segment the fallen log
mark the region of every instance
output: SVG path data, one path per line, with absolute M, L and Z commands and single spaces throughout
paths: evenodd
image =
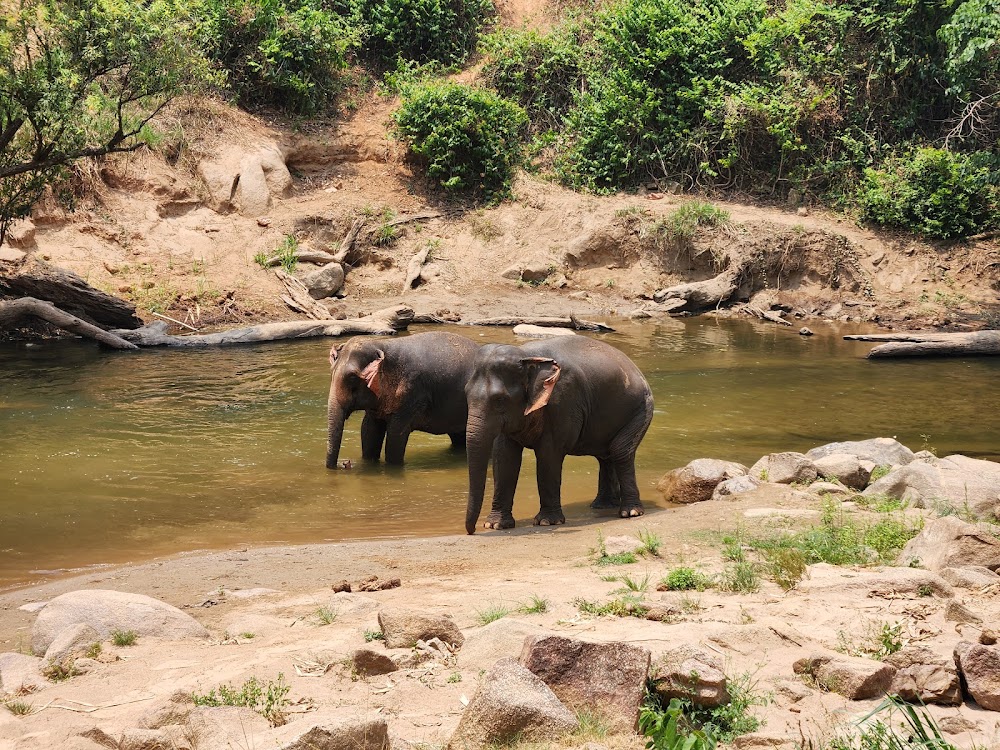
M 427 220 L 440 217 L 442 213 L 438 212 L 424 212 L 406 216 L 402 216 L 387 222 L 383 226 L 391 227 L 413 222 Z
M 566 318 L 560 317 L 539 317 L 535 318 L 521 317 L 499 317 L 460 322 L 458 325 L 510 327 L 522 324 L 552 327 L 567 327 L 579 330 L 610 332 L 614 332 L 614 328 L 598 322 L 580 320 L 572 315 Z
M 139 348 L 122 337 L 91 324 L 58 308 L 51 302 L 30 297 L 23 297 L 18 299 L 0 303 L 0 329 L 10 329 L 16 327 L 17 323 L 26 317 L 34 317 L 45 321 L 58 328 L 83 337 L 95 340 L 108 347 L 119 350 L 133 350 Z
M 175 336 L 166 334 L 167 324 L 161 321 L 157 321 L 137 330 L 119 330 L 113 332 L 141 347 L 173 347 L 192 348 L 254 343 L 322 336 L 336 337 L 350 335 L 392 335 L 401 330 L 405 330 L 413 319 L 413 310 L 406 305 L 397 305 L 361 318 L 346 320 L 297 321 L 267 324 L 207 334 Z
M 345 263 L 348 255 L 352 250 L 359 234 L 366 221 L 365 217 L 358 217 L 353 223 L 347 234 L 341 242 L 337 251 L 333 255 L 332 262 Z
M 96 289 L 74 273 L 50 265 L 30 256 L 19 264 L 0 263 L 0 293 L 12 297 L 28 297 L 51 302 L 57 308 L 76 318 L 107 328 L 137 328 L 142 325 L 134 305 Z
M 1000 355 L 1000 331 L 986 331 L 947 333 L 938 333 L 859 334 L 844 336 L 845 340 L 889 342 L 873 348 L 866 357 L 871 358 L 888 358 L 924 356 L 937 357 L 985 356 Z
M 790 327 L 792 323 L 782 317 L 780 312 L 773 310 L 766 310 L 750 305 L 743 306 L 743 311 L 762 320 L 766 320 Z
M 403 293 L 414 288 L 419 285 L 423 266 L 429 256 L 431 249 L 431 245 L 426 245 L 423 249 L 414 255 L 409 262 L 406 277 L 403 284 L 402 291 Z
M 696 312 L 721 306 L 732 298 L 738 290 L 746 265 L 742 264 L 727 270 L 708 280 L 686 283 L 663 289 L 654 293 L 654 302 L 664 303 L 670 300 L 683 300 L 685 305 L 672 308 L 673 311 Z
M 292 309 L 302 313 L 315 320 L 326 320 L 330 318 L 329 310 L 310 295 L 306 286 L 296 278 L 281 269 L 276 269 L 275 274 L 283 284 L 287 293 L 286 295 L 281 295 L 281 299 Z
M 299 250 L 294 252 L 294 257 L 298 262 L 325 265 L 336 260 L 335 256 L 324 251 L 312 250 Z M 282 264 L 286 256 L 275 255 L 265 261 L 265 267 L 274 267 Z

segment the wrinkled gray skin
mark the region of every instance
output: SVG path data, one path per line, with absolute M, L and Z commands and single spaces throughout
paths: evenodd
M 326 467 L 332 469 L 337 468 L 345 421 L 353 411 L 363 410 L 365 414 L 361 427 L 362 454 L 364 459 L 378 461 L 385 443 L 385 461 L 390 464 L 402 464 L 409 435 L 413 431 L 450 435 L 454 447 L 464 447 L 467 410 L 464 391 L 479 345 L 456 334 L 434 332 L 389 339 L 356 337 L 330 350 L 331 384 L 328 402 L 328 444 Z
M 469 488 L 466 523 L 467 533 L 474 534 L 482 506 L 489 462 L 493 461 L 494 493 L 492 509 L 483 526 L 495 529 L 514 528 L 512 508 L 524 447 L 535 450 L 540 510 L 534 521 L 537 526 L 565 523 L 561 505 L 561 474 L 565 455 L 593 455 L 600 463 L 599 489 L 592 508 L 617 508 L 623 518 L 643 515 L 635 474 L 635 453 L 653 417 L 653 401 L 650 387 L 634 363 L 620 351 L 600 341 L 576 336 L 529 343 L 523 346 L 486 345 L 481 348 L 466 390 L 469 411 L 466 431 L 469 472 Z

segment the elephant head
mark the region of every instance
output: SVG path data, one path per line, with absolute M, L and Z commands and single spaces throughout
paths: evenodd
M 344 344 L 336 345 L 331 349 L 329 357 L 331 365 L 331 384 L 328 401 L 328 445 L 326 465 L 329 469 L 337 468 L 345 421 L 355 410 L 376 410 L 379 405 L 379 397 L 384 389 L 383 366 L 386 352 L 368 340 L 352 340 Z
M 521 436 L 530 440 L 532 435 L 541 431 L 544 421 L 544 410 L 560 377 L 560 366 L 552 358 L 528 356 L 516 346 L 488 345 L 482 348 L 477 356 L 472 375 L 466 387 L 468 414 L 466 433 L 469 476 L 469 489 L 466 522 L 467 533 L 473 535 L 482 506 L 487 472 L 493 445 L 499 435 Z

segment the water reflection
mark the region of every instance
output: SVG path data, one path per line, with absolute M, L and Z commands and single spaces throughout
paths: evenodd
M 328 341 L 320 340 L 209 351 L 108 353 L 77 342 L 0 348 L 0 583 L 30 579 L 30 571 L 145 558 L 174 551 L 239 544 L 455 533 L 462 531 L 466 485 L 463 455 L 448 450 L 448 439 L 416 434 L 409 445 L 406 470 L 356 464 L 352 471 L 330 472 L 324 468 Z M 915 448 L 929 443 L 939 451 L 996 457 L 1000 443 L 1000 363 L 996 359 L 870 363 L 862 358 L 869 345 L 843 341 L 828 331 L 807 339 L 769 324 L 704 320 L 670 320 L 654 324 L 626 324 L 605 339 L 629 353 L 648 377 L 656 398 L 656 416 L 637 459 L 644 500 L 656 503 L 651 486 L 663 471 L 704 455 L 749 462 L 772 450 L 802 450 L 830 440 L 893 435 Z M 571 458 L 565 466 L 564 495 L 569 519 L 592 517 L 586 505 L 595 493 L 597 465 L 591 458 Z M 530 518 L 538 508 L 531 457 L 527 453 L 514 513 L 518 519 Z M 342 455 L 359 457 L 360 414 L 349 421 Z M 509 330 L 454 329 L 479 341 L 513 342 Z

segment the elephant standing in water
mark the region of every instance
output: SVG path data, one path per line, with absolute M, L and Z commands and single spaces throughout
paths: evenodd
M 634 363 L 620 351 L 602 342 L 578 336 L 533 342 L 522 346 L 485 345 L 481 348 L 465 392 L 468 398 L 467 449 L 469 470 L 469 490 L 465 530 L 473 535 L 482 506 L 489 460 L 493 459 L 494 495 L 492 509 L 483 526 L 500 530 L 515 527 L 512 508 L 524 447 L 535 450 L 540 510 L 534 520 L 537 526 L 565 523 L 560 495 L 562 467 L 566 455 L 593 455 L 600 463 L 599 489 L 592 508 L 617 507 L 622 518 L 643 515 L 635 473 L 635 453 L 653 417 L 653 400 L 650 386 Z
M 402 464 L 409 435 L 415 430 L 436 434 L 448 434 L 454 446 L 464 448 L 467 410 L 464 388 L 468 380 L 479 345 L 464 337 L 448 333 L 432 332 L 385 340 L 357 337 L 330 349 L 331 385 L 328 403 L 328 444 L 326 467 L 332 469 L 337 468 L 345 421 L 356 410 L 366 411 L 360 428 L 363 459 L 378 461 L 385 442 L 385 461 L 390 464 Z

